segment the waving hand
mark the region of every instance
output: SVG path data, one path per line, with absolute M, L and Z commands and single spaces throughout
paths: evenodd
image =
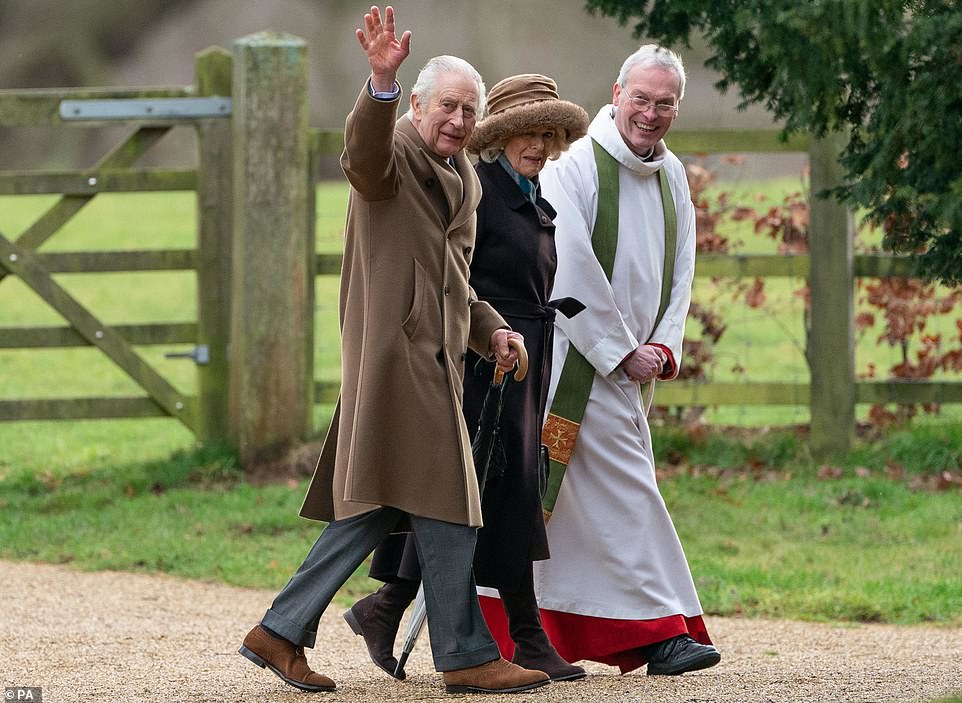
M 397 70 L 409 54 L 410 48 L 411 32 L 406 30 L 398 40 L 396 36 L 394 8 L 386 5 L 383 21 L 378 6 L 372 6 L 370 12 L 364 15 L 366 30 L 356 29 L 356 35 L 369 60 L 372 72 L 372 85 L 376 91 L 393 91 Z

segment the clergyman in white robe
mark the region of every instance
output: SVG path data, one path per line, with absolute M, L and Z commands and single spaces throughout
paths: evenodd
M 541 175 L 543 193 L 556 209 L 557 273 L 552 297 L 577 297 L 588 309 L 571 319 L 557 317 L 548 408 L 553 399 L 569 344 L 573 343 L 597 371 L 579 432 L 547 529 L 551 559 L 535 563 L 535 585 L 545 630 L 561 655 L 570 661 L 589 659 L 631 670 L 647 662 L 638 648 L 686 633 L 705 645 L 711 642 L 701 616 L 702 610 L 683 549 L 657 485 L 646 406 L 640 386 L 617 367 L 641 342 L 656 345 L 668 356 L 659 379 L 668 380 L 677 376 L 691 291 L 695 254 L 695 214 L 683 165 L 660 140 L 646 161 L 630 150 L 618 132 L 610 104 L 599 111 L 584 137 L 557 161 L 548 163 Z M 591 137 L 618 161 L 619 187 L 618 240 L 610 284 L 591 247 L 591 235 L 597 214 L 598 178 Z M 653 329 L 661 297 L 665 244 L 665 220 L 657 171 L 667 176 L 676 209 L 677 241 L 670 301 L 657 328 Z M 498 592 L 482 591 L 482 608 L 503 653 L 511 641 L 503 643 L 492 599 Z

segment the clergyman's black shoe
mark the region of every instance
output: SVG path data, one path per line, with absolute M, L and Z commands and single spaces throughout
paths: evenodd
M 692 671 L 708 668 L 717 664 L 722 657 L 714 646 L 697 643 L 691 636 L 685 634 L 641 648 L 648 661 L 647 675 L 677 675 Z

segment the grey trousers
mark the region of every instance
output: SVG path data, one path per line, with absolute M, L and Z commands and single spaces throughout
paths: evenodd
M 500 658 L 500 652 L 485 623 L 478 602 L 472 564 L 477 532 L 475 528 L 412 515 L 408 516 L 416 542 L 422 571 L 430 638 L 435 668 L 439 671 L 449 671 L 476 666 Z M 262 620 L 263 625 L 297 645 L 314 647 L 319 620 L 335 594 L 363 561 L 397 524 L 404 513 L 396 508 L 382 507 L 365 514 L 329 523 L 315 543 L 305 560 L 285 587 L 281 590 Z

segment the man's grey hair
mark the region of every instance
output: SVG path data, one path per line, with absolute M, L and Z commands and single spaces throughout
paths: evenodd
M 459 74 L 473 81 L 476 85 L 478 95 L 477 116 L 478 120 L 484 117 L 486 106 L 486 91 L 484 83 L 479 73 L 470 63 L 458 57 L 447 55 L 441 55 L 430 59 L 421 70 L 411 90 L 412 95 L 416 96 L 417 103 L 423 110 L 435 93 L 441 76 L 450 73 Z M 409 109 L 407 113 L 409 118 L 413 118 L 413 109 Z
M 686 75 L 682 60 L 675 52 L 655 44 L 647 44 L 642 46 L 625 60 L 622 66 L 617 79 L 618 85 L 624 88 L 629 74 L 632 69 L 639 66 L 646 68 L 661 68 L 675 72 L 678 78 L 679 101 L 683 98 L 686 84 Z

